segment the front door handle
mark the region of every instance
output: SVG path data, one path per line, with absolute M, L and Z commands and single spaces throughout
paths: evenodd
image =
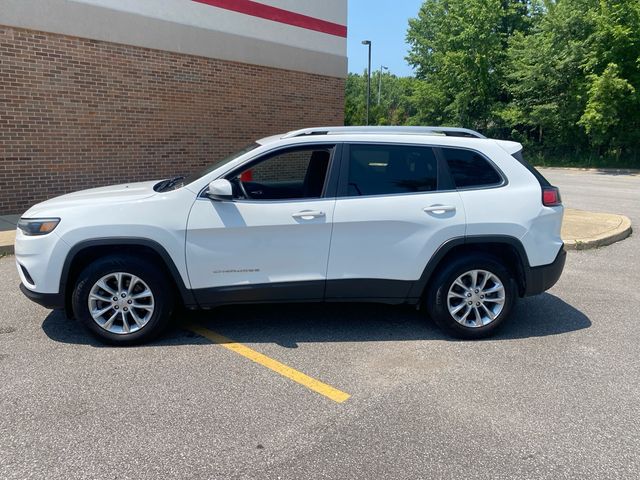
M 423 211 L 426 213 L 443 214 L 447 212 L 453 212 L 457 211 L 455 206 L 447 205 L 431 205 L 431 206 L 423 208 Z
M 320 211 L 305 210 L 300 212 L 292 214 L 292 217 L 296 219 L 310 220 L 314 218 L 323 217 L 325 216 L 325 212 Z

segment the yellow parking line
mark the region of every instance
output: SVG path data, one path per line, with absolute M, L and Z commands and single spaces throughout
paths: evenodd
M 191 324 L 186 327 L 191 331 L 216 343 L 227 349 L 239 354 L 250 360 L 274 371 L 285 377 L 290 379 L 336 402 L 341 403 L 350 398 L 350 395 L 283 364 L 244 345 L 236 342 L 222 335 L 198 325 Z

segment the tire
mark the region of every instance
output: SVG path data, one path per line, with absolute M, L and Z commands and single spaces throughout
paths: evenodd
M 516 283 L 510 271 L 495 257 L 485 254 L 471 254 L 455 260 L 440 269 L 431 283 L 425 297 L 426 308 L 430 316 L 440 328 L 452 336 L 463 339 L 479 339 L 488 337 L 495 333 L 507 318 L 516 299 L 517 291 Z M 473 288 L 473 271 L 476 271 L 476 284 L 477 288 Z M 487 280 L 483 290 L 481 288 L 486 274 Z M 500 296 L 505 299 L 500 302 Z
M 117 254 L 99 259 L 88 265 L 78 276 L 72 295 L 72 306 L 75 317 L 96 337 L 105 343 L 124 346 L 148 342 L 161 333 L 169 323 L 175 302 L 173 293 L 165 273 L 151 262 L 141 257 L 125 254 Z M 92 311 L 96 314 L 103 310 L 106 312 L 94 319 Z M 117 288 L 118 282 L 122 283 L 121 288 Z

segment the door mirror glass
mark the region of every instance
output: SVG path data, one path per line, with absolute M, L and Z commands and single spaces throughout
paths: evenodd
M 208 189 L 205 194 L 209 198 L 213 200 L 220 201 L 225 201 L 232 200 L 233 196 L 232 185 L 228 180 L 224 179 L 216 179 L 209 183 Z

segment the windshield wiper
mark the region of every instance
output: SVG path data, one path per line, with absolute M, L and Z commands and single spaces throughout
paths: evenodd
M 162 192 L 172 188 L 173 187 L 179 182 L 185 178 L 184 176 L 176 176 L 169 179 L 160 182 L 153 188 L 158 192 Z

